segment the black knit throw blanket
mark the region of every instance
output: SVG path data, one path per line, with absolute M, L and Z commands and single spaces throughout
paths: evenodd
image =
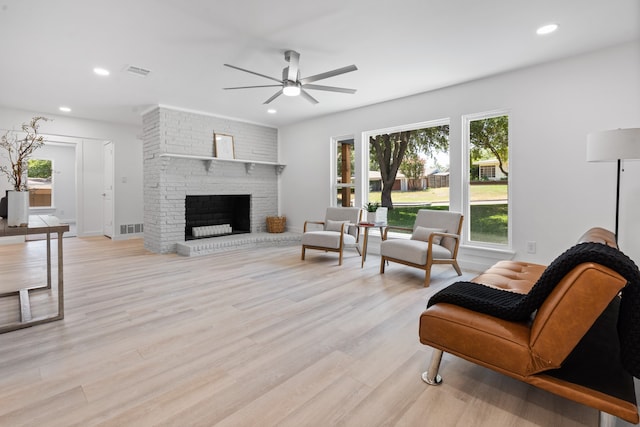
M 454 304 L 510 321 L 527 321 L 541 305 L 561 279 L 570 271 L 581 263 L 593 262 L 610 268 L 625 278 L 628 282 L 623 290 L 618 322 L 618 332 L 621 348 L 621 361 L 626 370 L 636 378 L 640 378 L 640 272 L 634 262 L 620 251 L 604 244 L 587 242 L 575 245 L 556 258 L 546 269 L 527 295 L 489 287 L 477 283 L 461 281 L 457 282 L 433 295 L 428 302 L 427 308 L 439 302 Z

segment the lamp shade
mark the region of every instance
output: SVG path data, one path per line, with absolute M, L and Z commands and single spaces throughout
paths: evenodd
M 640 128 L 630 128 L 626 129 L 621 129 L 602 131 L 590 133 L 587 137 L 587 161 L 591 162 L 606 161 L 613 161 L 621 159 L 640 159 Z

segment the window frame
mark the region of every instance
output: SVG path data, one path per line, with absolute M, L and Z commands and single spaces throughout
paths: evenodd
M 510 173 L 512 170 L 512 136 L 511 115 L 509 109 L 500 109 L 483 112 L 462 115 L 462 149 L 463 153 L 462 170 L 462 185 L 463 189 L 462 194 L 462 206 L 465 217 L 463 237 L 461 243 L 462 246 L 511 251 L 513 247 L 512 238 L 513 222 L 511 180 L 507 181 L 507 205 L 508 209 L 507 238 L 507 243 L 503 244 L 471 240 L 470 183 L 470 175 L 469 173 L 471 165 L 470 152 L 470 123 L 473 121 L 503 116 L 509 117 L 508 135 L 509 143 L 509 155 L 507 161 L 509 165 Z
M 369 203 L 369 140 L 371 136 L 425 128 L 436 127 L 446 125 L 450 125 L 449 143 L 449 157 L 451 166 L 451 118 L 443 118 L 403 125 L 367 131 L 363 132 L 359 151 L 360 161 L 356 158 L 357 165 L 359 163 L 361 174 L 361 182 L 359 186 L 356 190 L 356 197 L 359 188 L 362 195 L 362 205 Z M 451 187 L 449 187 L 449 205 L 451 209 Z
M 28 159 L 29 160 L 36 160 L 47 161 L 51 163 L 51 182 L 50 187 L 51 185 L 50 206 L 33 206 L 29 205 L 29 210 L 49 210 L 56 209 L 55 204 L 55 181 L 54 183 L 55 178 L 54 159 L 36 156 Z M 29 179 L 28 172 L 27 168 L 27 184 Z M 28 185 L 27 186 L 27 190 L 29 191 L 31 190 Z
M 484 179 L 485 178 L 489 180 L 495 180 L 496 176 L 496 166 L 494 165 L 480 165 L 479 168 L 479 175 L 480 179 Z
M 352 172 L 357 183 L 358 177 L 358 167 L 356 141 L 353 135 L 343 135 L 345 136 L 332 137 L 329 145 L 330 147 L 330 188 L 329 201 L 328 206 L 333 207 L 338 207 L 337 198 L 338 191 L 344 188 L 353 188 L 355 196 L 354 206 L 358 206 L 358 189 L 355 183 L 347 183 L 349 184 L 338 183 L 337 156 L 338 144 L 344 141 L 353 141 L 352 155 L 354 156 L 354 164 L 355 170 Z

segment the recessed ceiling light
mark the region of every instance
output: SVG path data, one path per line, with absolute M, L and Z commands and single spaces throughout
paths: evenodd
M 103 68 L 101 68 L 97 67 L 93 69 L 94 73 L 100 76 L 107 76 L 111 73 L 109 71 Z
M 60 111 L 65 112 L 71 112 L 71 108 L 64 106 L 60 106 L 59 109 Z
M 276 109 L 271 109 L 273 108 L 269 109 L 266 111 L 270 114 L 274 114 L 278 112 L 277 111 Z
M 554 32 L 559 28 L 558 24 L 549 24 L 542 26 L 537 29 L 536 32 L 539 35 L 544 35 L 549 34 Z

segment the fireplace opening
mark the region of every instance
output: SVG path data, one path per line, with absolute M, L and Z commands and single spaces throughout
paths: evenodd
M 185 213 L 186 217 L 185 234 L 185 240 L 191 240 L 199 238 L 213 237 L 233 234 L 250 233 L 250 209 L 251 195 L 203 195 L 191 196 L 187 195 L 185 201 Z

